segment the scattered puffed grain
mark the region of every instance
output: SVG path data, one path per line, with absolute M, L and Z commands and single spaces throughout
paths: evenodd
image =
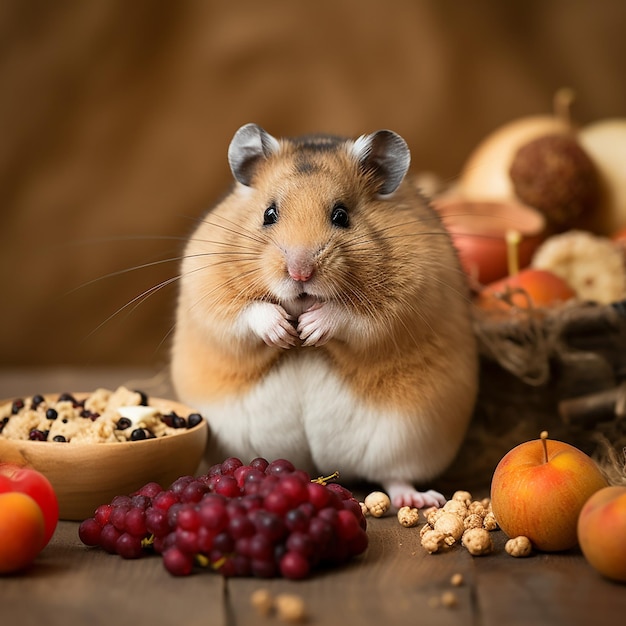
M 370 493 L 364 500 L 364 503 L 373 517 L 381 517 L 391 508 L 391 502 L 389 496 L 383 492 L 378 491 Z
M 474 556 L 478 556 L 488 554 L 493 551 L 493 544 L 488 531 L 482 528 L 472 528 L 464 532 L 462 539 L 462 545 Z
M 449 513 L 453 513 L 457 515 L 462 518 L 466 516 L 468 511 L 465 503 L 459 500 L 448 500 L 441 509 Z
M 518 536 L 508 540 L 505 545 L 505 551 L 510 555 L 514 557 L 526 557 L 530 555 L 532 551 L 532 545 L 528 537 L 522 536 Z
M 463 502 L 467 507 L 472 500 L 472 496 L 470 492 L 462 490 L 457 490 L 459 491 L 455 491 L 451 499 Z
M 397 515 L 399 523 L 404 527 L 413 527 L 417 525 L 419 521 L 419 512 L 417 508 L 413 508 L 408 506 L 404 506 L 399 509 Z
M 277 595 L 275 599 L 275 605 L 279 619 L 292 623 L 299 623 L 305 621 L 306 617 L 306 611 L 303 599 L 299 595 L 283 593 Z
M 498 529 L 498 525 L 495 517 L 493 512 L 488 512 L 485 516 L 483 522 L 483 526 L 485 530 L 489 531 L 493 531 Z
M 441 603 L 443 607 L 449 608 L 453 608 L 458 605 L 458 601 L 456 596 L 453 592 L 449 591 L 444 591 L 441 596 Z
M 427 520 L 430 525 L 433 526 L 437 520 L 441 515 L 446 514 L 444 513 L 446 512 L 439 508 L 435 508 L 429 512 L 428 513 L 426 517 Z
M 446 546 L 445 540 L 446 536 L 444 533 L 433 529 L 428 529 L 423 535 L 421 539 L 421 544 L 427 552 L 431 554 L 437 552 Z
M 251 595 L 250 600 L 253 607 L 263 616 L 268 616 L 272 612 L 274 604 L 272 596 L 269 590 L 262 588 L 254 591 Z
M 439 516 L 434 525 L 434 529 L 441 532 L 457 541 L 461 538 L 465 529 L 462 519 L 454 513 L 446 512 L 443 515 Z
M 483 518 L 478 514 L 472 513 L 467 516 L 463 521 L 465 529 L 474 528 L 483 528 Z
M 480 515 L 483 519 L 488 511 L 481 502 L 477 501 L 472 501 L 468 507 L 468 514 L 475 514 Z

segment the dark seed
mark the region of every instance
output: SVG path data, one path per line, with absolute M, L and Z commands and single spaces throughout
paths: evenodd
M 172 427 L 173 429 L 175 420 L 178 416 L 177 415 L 174 411 L 171 411 L 171 412 L 162 416 L 162 421 L 166 426 L 171 427 Z
M 12 406 L 12 414 L 16 414 L 25 406 L 24 403 L 23 399 L 17 399 L 13 401 Z
M 199 424 L 203 421 L 203 416 L 198 413 L 193 413 L 188 416 L 187 421 L 188 427 L 191 428 L 198 425 Z
M 140 403 L 141 406 L 147 406 L 148 404 L 148 397 L 146 393 L 140 390 L 135 390 L 135 392 L 139 394 L 141 398 Z
M 43 396 L 39 394 L 33 396 L 31 403 L 31 409 L 36 409 L 44 400 Z
M 130 419 L 125 417 L 121 417 L 118 421 L 117 424 L 117 429 L 120 430 L 125 430 L 130 427 L 132 423 Z
M 46 418 L 49 420 L 56 420 L 58 416 L 58 412 L 53 408 L 49 408 L 46 412 Z
M 49 431 L 42 431 L 38 429 L 32 429 L 29 433 L 29 440 L 36 441 L 44 441 L 47 439 L 47 435 Z
M 148 438 L 148 432 L 145 430 L 147 429 L 140 428 L 133 430 L 131 433 L 130 439 L 131 441 L 135 441 L 144 440 Z
M 67 441 L 65 437 L 62 435 L 57 435 L 53 437 L 53 441 L 58 442 L 65 442 Z
M 4 427 L 8 422 L 9 421 L 9 417 L 4 417 L 0 422 L 0 433 L 1 433 Z
M 59 402 L 63 402 L 68 401 L 76 404 L 76 400 L 72 394 L 68 393 L 61 393 L 58 399 Z

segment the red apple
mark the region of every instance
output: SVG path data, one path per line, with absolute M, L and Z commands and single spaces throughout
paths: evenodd
M 509 537 L 523 535 L 529 538 L 535 549 L 551 552 L 571 549 L 577 545 L 577 523 L 579 514 L 587 499 L 598 490 L 607 486 L 607 482 L 594 461 L 580 450 L 564 442 L 547 439 L 547 433 L 543 432 L 540 439 L 522 443 L 511 450 L 501 459 L 494 472 L 491 487 L 491 496 L 493 512 L 500 527 Z
M 31 468 L 26 468 L 7 463 L 0 463 L 0 493 L 9 492 L 21 492 L 32 497 L 41 509 L 45 520 L 44 546 L 48 543 L 56 528 L 59 517 L 59 508 L 56 494 L 49 480 L 41 473 Z
M 482 289 L 477 298 L 478 307 L 488 310 L 510 310 L 511 305 L 521 308 L 527 309 L 531 307 L 551 307 L 565 302 L 575 297 L 576 293 L 567 282 L 550 271 L 528 268 L 506 278 L 490 283 Z
M 599 572 L 610 579 L 626 583 L 626 486 L 611 486 L 602 489 L 593 494 L 584 505 L 579 515 L 577 529 L 580 547 L 587 561 Z

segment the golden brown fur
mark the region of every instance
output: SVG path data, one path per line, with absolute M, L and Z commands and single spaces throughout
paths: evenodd
M 470 322 L 465 281 L 448 236 L 436 214 L 406 179 L 391 195 L 378 195 L 382 173 L 369 163 L 356 159 L 348 144 L 330 139 L 326 145 L 282 141 L 264 158 L 258 159 L 245 174 L 246 185 L 238 184 L 228 196 L 204 217 L 186 248 L 173 354 L 173 377 L 181 397 L 209 408 L 252 391 L 272 370 L 283 368 L 313 352 L 324 357 L 327 367 L 357 401 L 382 413 L 399 414 L 405 421 L 433 420 L 419 428 L 438 431 L 443 455 L 449 461 L 461 440 L 473 406 L 476 383 L 476 357 Z M 289 349 L 268 345 L 239 321 L 252 302 L 279 305 L 302 336 L 306 318 L 325 327 L 328 338 L 313 346 L 293 331 Z M 346 207 L 349 215 L 349 228 L 338 227 L 328 218 L 334 206 Z M 275 224 L 263 225 L 264 212 L 269 205 L 278 207 L 279 217 Z M 291 280 L 290 274 L 303 268 L 313 273 L 306 281 Z

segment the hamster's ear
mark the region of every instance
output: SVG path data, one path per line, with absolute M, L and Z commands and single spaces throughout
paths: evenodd
M 372 134 L 362 136 L 355 140 L 352 148 L 352 152 L 359 162 L 364 171 L 373 173 L 380 184 L 378 193 L 385 195 L 394 192 L 400 185 L 409 167 L 410 161 L 410 151 L 404 139 L 393 131 L 385 130 L 380 130 Z
M 256 166 L 260 159 L 266 158 L 279 149 L 279 142 L 262 128 L 255 124 L 250 123 L 243 126 L 235 133 L 228 150 L 228 159 L 231 170 L 236 180 L 246 186 L 250 186 Z

